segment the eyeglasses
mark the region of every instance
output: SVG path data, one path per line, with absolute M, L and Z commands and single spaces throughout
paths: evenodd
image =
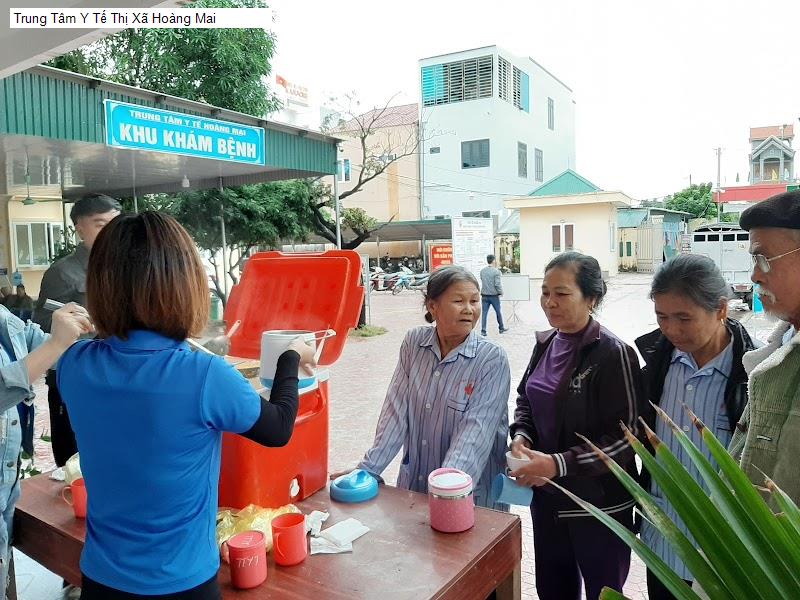
M 796 252 L 800 251 L 800 247 L 788 252 L 769 258 L 768 258 L 762 254 L 755 254 L 751 255 L 753 265 L 758 267 L 761 272 L 765 274 L 770 272 L 771 268 L 770 264 L 771 262 Z

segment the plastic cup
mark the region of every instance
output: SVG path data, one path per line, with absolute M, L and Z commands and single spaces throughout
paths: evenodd
M 284 566 L 290 566 L 298 564 L 304 561 L 308 553 L 308 546 L 305 525 L 305 515 L 297 513 L 287 513 L 273 519 L 271 525 L 273 540 L 273 553 L 276 564 Z
M 251 530 L 233 536 L 226 542 L 228 547 L 231 578 L 231 582 L 234 587 L 240 589 L 248 589 L 260 586 L 266 579 L 267 573 L 266 547 L 264 534 L 259 531 Z
M 86 518 L 87 512 L 87 502 L 88 498 L 84 478 L 75 479 L 72 484 L 63 488 L 61 494 L 63 500 L 72 507 L 76 518 Z M 70 498 L 67 498 L 68 491 Z

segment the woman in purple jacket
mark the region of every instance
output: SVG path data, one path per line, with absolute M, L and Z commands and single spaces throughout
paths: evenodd
M 638 417 L 637 403 L 644 397 L 638 359 L 635 351 L 592 318 L 607 291 L 597 259 L 572 251 L 557 256 L 546 266 L 540 303 L 553 329 L 537 333 L 532 358 L 518 387 L 517 405 L 511 429 L 512 451 L 517 457 L 527 457 L 530 462 L 512 473 L 520 483 L 534 488 L 532 505 L 537 593 L 542 600 L 580 600 L 582 579 L 588 600 L 596 600 L 604 585 L 621 591 L 630 567 L 630 549 L 613 533 L 553 486 L 545 486 L 550 478 L 631 528 L 634 500 L 578 435 L 584 435 L 635 476 L 634 452 L 622 434 L 620 421 L 635 431 Z

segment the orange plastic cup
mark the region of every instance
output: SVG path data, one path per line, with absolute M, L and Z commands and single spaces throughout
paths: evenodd
M 68 504 L 72 506 L 76 518 L 86 518 L 87 510 L 87 491 L 85 486 L 85 482 L 83 478 L 78 478 L 71 485 L 63 488 L 61 494 L 63 500 Z M 71 496 L 68 500 L 66 494 L 69 490 Z
M 240 589 L 250 589 L 260 585 L 267 579 L 267 567 L 265 537 L 263 532 L 252 530 L 235 535 L 226 542 L 228 547 L 230 564 L 231 582 L 234 587 Z
M 308 553 L 308 545 L 305 527 L 305 515 L 297 513 L 287 513 L 273 519 L 271 525 L 273 540 L 273 550 L 275 562 L 279 565 L 290 566 L 301 563 L 306 557 Z

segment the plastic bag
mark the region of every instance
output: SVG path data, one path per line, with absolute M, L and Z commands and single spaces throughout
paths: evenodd
M 82 474 L 80 465 L 79 454 L 78 452 L 68 459 L 63 469 L 64 469 L 65 481 L 67 485 L 71 485 L 76 480 L 82 478 Z
M 239 511 L 227 509 L 218 511 L 217 516 L 216 534 L 217 544 L 225 558 L 225 554 L 222 544 L 233 536 L 244 531 L 255 530 L 261 531 L 265 536 L 267 553 L 272 549 L 272 540 L 271 523 L 274 518 L 283 514 L 302 512 L 295 506 L 290 504 L 277 508 L 264 508 L 251 504 Z

